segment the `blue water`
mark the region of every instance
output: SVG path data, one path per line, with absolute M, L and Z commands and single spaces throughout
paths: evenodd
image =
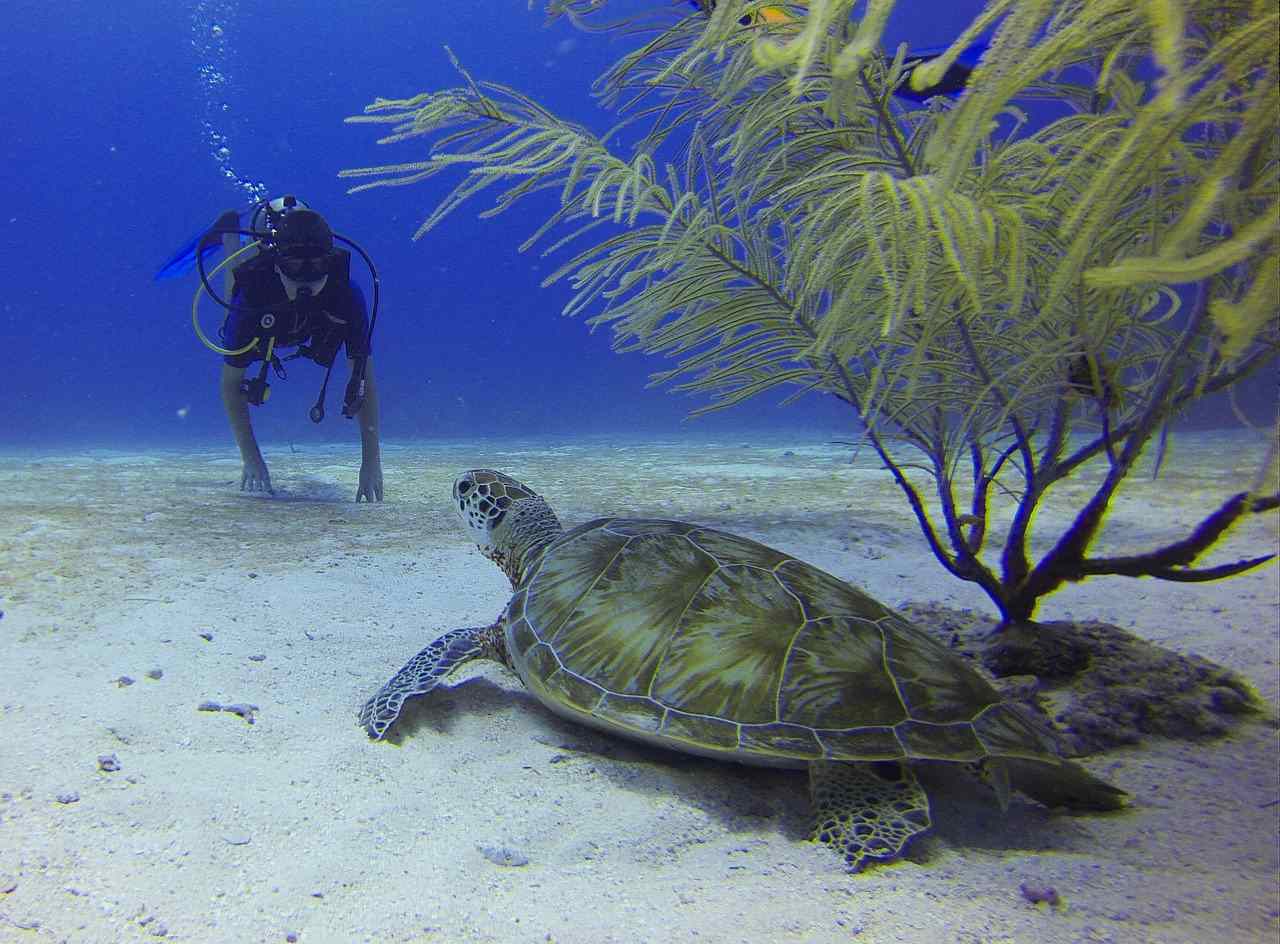
M 536 199 L 491 222 L 475 219 L 488 203 L 474 202 L 416 244 L 410 235 L 457 178 L 350 196 L 341 168 L 417 159 L 422 144 L 378 147 L 375 128 L 343 124 L 377 96 L 400 97 L 460 83 L 442 48 L 447 43 L 475 76 L 520 88 L 560 115 L 604 133 L 614 121 L 589 95 L 591 81 L 627 48 L 624 39 L 578 32 L 565 21 L 546 29 L 541 11 L 494 0 L 440 6 L 404 0 L 374 4 L 307 2 L 99 3 L 8 0 L 0 39 L 0 127 L 4 127 L 0 270 L 7 292 L 0 319 L 5 366 L 0 384 L 7 408 L 0 445 L 50 443 L 163 444 L 230 439 L 217 390 L 219 359 L 196 341 L 188 318 L 196 277 L 153 285 L 152 273 L 181 242 L 223 210 L 248 202 L 244 188 L 222 175 L 226 168 L 274 193 L 294 192 L 325 213 L 336 231 L 361 242 L 381 269 L 383 298 L 375 345 L 385 439 L 548 432 L 673 431 L 700 401 L 645 386 L 661 359 L 612 353 L 608 333 L 560 316 L 569 288 L 538 284 L 561 260 L 516 250 L 553 205 Z M 317 366 L 299 361 L 252 419 L 262 441 L 358 439 L 338 409 L 346 366 L 336 368 L 326 423 L 315 428 L 305 416 L 322 378 Z M 695 423 L 703 431 L 764 427 L 848 431 L 850 412 L 817 395 L 781 408 L 780 395 Z M 923 43 L 945 41 L 947 22 L 903 24 L 904 38 Z M 200 68 L 211 67 L 227 78 L 224 89 L 211 92 Z M 223 136 L 230 156 L 219 161 L 204 124 Z M 938 3 L 952 24 L 963 21 L 961 5 Z M 220 324 L 221 310 L 205 303 L 206 331 Z
M 476 77 L 518 87 L 558 114 L 603 133 L 614 121 L 588 93 L 593 79 L 628 48 L 628 38 L 582 33 L 563 21 L 546 29 L 540 10 L 494 0 L 448 5 L 413 2 L 252 4 L 231 0 L 171 3 L 8 0 L 0 34 L 0 127 L 4 127 L 0 270 L 6 290 L 0 324 L 5 364 L 0 386 L 6 407 L 0 445 L 90 442 L 107 445 L 231 441 L 216 386 L 220 359 L 198 344 L 188 317 L 195 277 L 154 285 L 150 276 L 177 246 L 222 210 L 245 204 L 248 189 L 297 193 L 370 252 L 382 274 L 383 304 L 374 341 L 385 438 L 672 431 L 787 430 L 833 436 L 852 431 L 851 411 L 821 394 L 781 407 L 782 392 L 682 427 L 684 416 L 703 401 L 645 387 L 650 373 L 669 365 L 657 358 L 612 353 L 608 334 L 559 315 L 570 289 L 538 284 L 561 260 L 516 248 L 553 207 L 537 198 L 492 221 L 477 220 L 486 198 L 469 205 L 416 244 L 410 235 L 457 178 L 348 196 L 339 169 L 421 158 L 423 143 L 379 147 L 375 127 L 343 124 L 377 96 L 398 97 L 459 84 L 442 48 L 447 43 Z M 338 408 L 347 370 L 340 364 L 330 389 L 329 420 L 315 428 L 305 416 L 320 383 L 320 368 L 300 361 L 253 420 L 263 442 L 358 439 Z M 947 42 L 979 4 L 931 0 L 902 6 L 887 39 L 921 47 Z M 221 310 L 205 303 L 206 331 L 220 324 Z

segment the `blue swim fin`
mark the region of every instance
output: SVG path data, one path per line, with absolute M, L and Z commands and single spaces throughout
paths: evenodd
M 236 231 L 240 226 L 240 217 L 257 204 L 252 204 L 239 211 L 229 210 L 220 215 L 211 226 L 205 226 L 188 240 L 166 260 L 153 277 L 154 281 L 159 282 L 177 278 L 193 270 L 196 266 L 198 258 L 206 262 L 222 251 L 221 232 L 225 230 Z
M 154 281 L 158 282 L 177 278 L 195 269 L 198 254 L 207 260 L 221 250 L 221 241 L 205 243 L 202 248 L 201 243 L 209 233 L 208 227 L 203 227 L 200 231 L 183 244 L 160 268 L 154 276 Z

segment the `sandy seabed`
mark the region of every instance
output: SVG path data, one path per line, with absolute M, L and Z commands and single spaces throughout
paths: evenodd
M 929 601 L 990 611 L 980 591 L 949 576 L 929 554 L 897 488 L 868 452 L 801 436 L 794 439 L 396 443 L 384 447 L 387 502 L 355 505 L 356 447 L 267 448 L 276 498 L 241 495 L 234 450 L 4 453 L 0 464 L 0 941 L 381 942 L 900 942 L 1223 942 L 1275 942 L 1280 931 L 1280 753 L 1274 721 L 1280 639 L 1280 571 L 1274 562 L 1236 579 L 1201 585 L 1105 578 L 1065 588 L 1042 605 L 1042 619 L 1104 619 L 1181 652 L 1195 652 L 1243 673 L 1268 701 L 1265 715 L 1224 739 L 1195 743 L 1157 740 L 1088 759 L 1089 766 L 1133 795 L 1124 815 L 1058 817 L 1019 799 L 1002 815 L 988 791 L 959 774 L 930 783 L 935 825 L 900 862 L 848 876 L 831 850 L 811 842 L 804 773 L 739 767 L 643 749 L 570 725 L 540 707 L 502 667 L 481 663 L 407 712 L 392 742 L 372 743 L 354 721 L 360 704 L 427 641 L 450 628 L 491 623 L 510 588 L 460 531 L 448 500 L 452 478 L 466 467 L 499 467 L 539 489 L 568 525 L 605 512 L 695 520 L 764 541 L 855 583 L 890 605 Z M 1185 536 L 1206 512 L 1249 481 L 1263 447 L 1247 434 L 1181 434 L 1159 480 L 1138 474 L 1114 505 L 1100 552 L 1140 552 Z M 1211 557 L 1216 562 L 1277 550 L 1276 515 L 1244 521 Z M 1045 541 L 1090 487 L 1087 476 L 1058 489 L 1036 520 Z M 1031 905 L 1021 884 L 1056 889 L 1064 906 Z M 208 702 L 257 706 L 250 716 L 197 710 Z

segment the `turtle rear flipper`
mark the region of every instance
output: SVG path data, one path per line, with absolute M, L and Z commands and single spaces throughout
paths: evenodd
M 1073 810 L 1096 811 L 1116 810 L 1125 807 L 1129 794 L 1093 775 L 1080 765 L 1070 761 L 1053 762 L 1004 757 L 999 760 L 1006 767 L 1013 788 L 1050 808 L 1062 807 Z
M 896 858 L 913 836 L 928 829 L 931 824 L 928 798 L 908 766 L 891 762 L 878 764 L 813 761 L 809 766 L 814 822 L 813 838 L 832 846 L 843 856 L 850 871 L 857 872 L 871 861 Z
M 476 658 L 496 658 L 499 651 L 494 636 L 502 631 L 497 626 L 457 628 L 437 638 L 407 663 L 365 703 L 359 715 L 359 722 L 372 739 L 381 739 L 398 718 L 407 699 L 430 692 L 455 669 L 464 663 Z

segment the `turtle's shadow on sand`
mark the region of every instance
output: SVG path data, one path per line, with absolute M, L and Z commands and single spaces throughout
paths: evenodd
M 522 688 L 507 688 L 485 677 L 473 677 L 427 697 L 407 701 L 389 741 L 410 740 L 426 732 L 445 737 L 453 735 L 460 719 L 493 717 L 513 711 L 527 712 L 539 721 L 533 740 L 549 748 L 543 773 L 551 776 L 575 763 L 588 763 L 613 786 L 658 802 L 675 798 L 715 820 L 727 833 L 757 835 L 774 830 L 793 842 L 808 840 L 812 824 L 807 771 L 741 765 L 688 755 L 606 734 L 558 717 Z M 1097 847 L 1086 818 L 1052 812 L 1015 794 L 1007 811 L 1001 811 L 991 790 L 957 764 L 936 762 L 917 766 L 917 775 L 930 796 L 933 827 L 910 844 L 904 858 L 920 864 L 933 864 L 944 849 L 1000 855 L 1015 852 L 1087 853 Z

